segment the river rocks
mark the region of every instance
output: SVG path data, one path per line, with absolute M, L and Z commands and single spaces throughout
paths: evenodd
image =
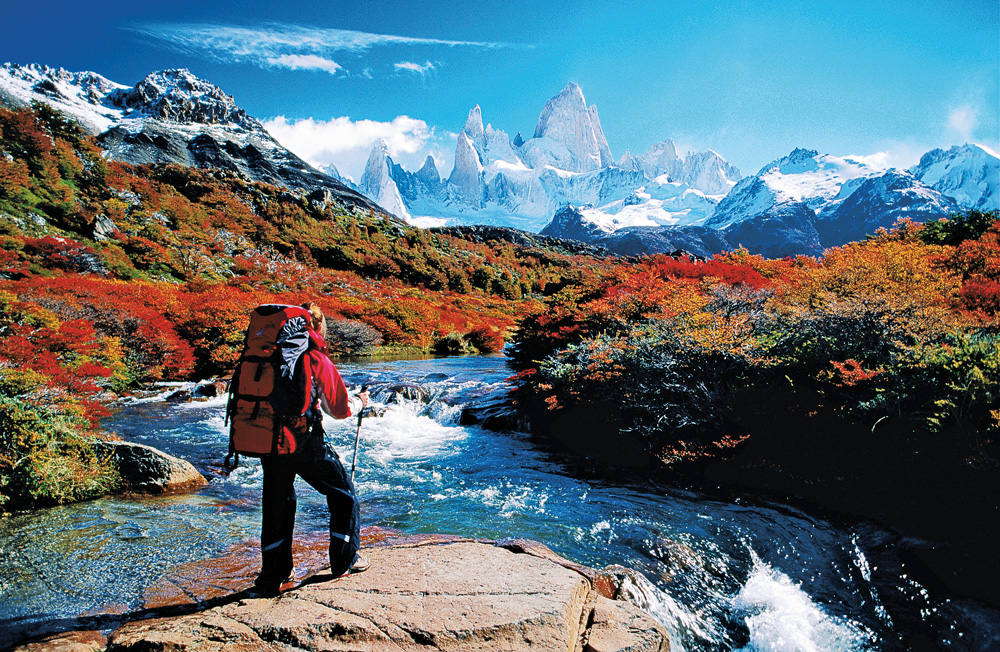
M 205 610 L 177 617 L 137 621 L 120 628 L 109 636 L 107 652 L 206 652 L 225 649 L 249 652 L 295 648 L 316 650 L 433 651 L 557 650 L 570 652 L 665 651 L 670 648 L 665 630 L 636 606 L 599 596 L 588 577 L 575 570 L 576 565 L 557 556 L 540 544 L 518 541 L 512 547 L 525 553 L 486 543 L 459 539 L 415 542 L 391 541 L 364 550 L 373 563 L 369 571 L 337 579 L 326 575 L 273 599 L 241 597 Z
M 662 627 L 651 616 L 630 603 L 614 601 L 599 595 L 591 620 L 590 634 L 583 652 L 655 652 L 669 649 Z
M 189 462 L 169 455 L 152 447 L 135 443 L 99 441 L 93 445 L 99 453 L 109 454 L 124 482 L 126 490 L 130 492 L 155 494 L 170 493 L 197 488 L 206 485 L 207 481 Z
M 229 382 L 226 380 L 217 380 L 215 381 L 209 381 L 199 384 L 194 391 L 194 396 L 211 398 L 221 396 L 227 394 L 229 390 Z

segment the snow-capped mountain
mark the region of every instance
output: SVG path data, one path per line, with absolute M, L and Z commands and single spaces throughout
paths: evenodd
M 682 159 L 669 139 L 634 159 L 628 153 L 616 164 L 605 138 L 596 107 L 587 105 L 580 87 L 572 83 L 545 104 L 532 138 L 525 142 L 519 132 L 512 140 L 507 133 L 483 122 L 481 107 L 474 106 L 457 138 L 454 169 L 444 180 L 430 158 L 418 173 L 411 173 L 392 163 L 379 144 L 373 148 L 372 158 L 389 161 L 385 168 L 396 187 L 364 178 L 358 187 L 387 210 L 406 212 L 416 224 L 500 224 L 536 231 L 546 224 L 557 210 L 568 204 L 583 206 L 585 219 L 594 221 L 604 232 L 632 226 L 691 224 L 708 218 L 716 204 L 740 178 L 739 172 L 714 152 L 694 153 Z M 400 210 L 397 195 L 404 204 Z
M 729 243 L 746 246 L 751 252 L 772 256 L 821 253 L 823 249 L 860 239 L 882 227 L 889 228 L 899 219 L 907 217 L 921 222 L 946 217 L 959 209 L 954 201 L 924 184 L 910 173 L 894 169 L 884 170 L 852 159 L 820 154 L 814 150 L 796 149 L 787 156 L 766 166 L 756 175 L 741 180 L 720 203 L 705 225 L 720 230 Z
M 128 87 L 111 81 L 93 72 L 69 72 L 63 69 L 36 64 L 21 65 L 12 63 L 0 64 L 0 104 L 16 107 L 28 106 L 34 101 L 42 101 L 78 122 L 90 133 L 95 135 L 106 130 L 119 121 L 123 113 L 121 109 L 104 100 L 112 93 L 128 89 Z
M 946 151 L 939 149 L 935 149 L 923 155 L 917 165 L 909 169 L 910 173 L 932 188 L 954 199 L 959 206 L 964 209 L 995 210 L 1000 209 L 1000 159 L 993 153 L 976 144 L 966 144 L 962 146 L 955 146 Z
M 22 65 L 6 63 L 0 66 L 0 102 L 15 107 L 41 101 L 76 120 L 98 139 L 108 158 L 134 164 L 171 162 L 193 167 L 229 170 L 250 179 L 333 197 L 366 210 L 381 210 L 365 197 L 334 178 L 315 169 L 274 140 L 259 121 L 250 116 L 219 88 L 181 68 L 151 73 L 133 87 L 122 86 L 91 72 L 73 73 L 36 64 Z
M 597 170 L 613 164 L 613 159 L 598 119 L 596 105 L 588 108 L 581 89 L 577 84 L 570 82 L 563 91 L 548 101 L 542 111 L 532 139 L 520 148 L 522 160 L 530 167 L 537 168 L 548 166 L 571 172 L 585 172 Z

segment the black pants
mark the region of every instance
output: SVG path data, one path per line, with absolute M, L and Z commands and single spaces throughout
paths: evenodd
M 336 576 L 345 573 L 353 564 L 360 546 L 359 506 L 352 483 L 335 451 L 324 442 L 322 430 L 313 434 L 296 453 L 288 455 L 275 455 L 262 458 L 263 475 L 262 520 L 261 538 L 262 568 L 255 584 L 261 586 L 275 587 L 285 580 L 293 569 L 292 544 L 296 506 L 294 481 L 297 474 L 327 498 L 330 517 L 330 537 L 329 554 L 332 573 Z

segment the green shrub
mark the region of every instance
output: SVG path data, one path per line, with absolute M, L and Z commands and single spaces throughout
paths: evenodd
M 0 396 L 0 506 L 5 509 L 17 509 L 73 502 L 99 497 L 120 488 L 121 481 L 109 459 L 98 456 L 89 440 L 80 433 L 77 423 L 66 417 L 30 405 L 16 398 Z
M 994 333 L 982 332 L 971 334 L 953 334 L 939 342 L 914 349 L 902 368 L 899 377 L 900 390 L 910 396 L 913 410 L 925 419 L 931 430 L 940 430 L 954 424 L 994 433 L 1000 430 L 1000 369 L 1000 336 Z
M 462 334 L 452 332 L 435 340 L 432 347 L 434 353 L 440 355 L 459 355 L 474 352 L 473 348 Z
M 919 239 L 928 244 L 957 246 L 966 240 L 974 240 L 980 238 L 1000 217 L 1000 211 L 981 211 L 973 209 L 964 214 L 954 214 L 949 218 L 925 223 L 919 233 Z

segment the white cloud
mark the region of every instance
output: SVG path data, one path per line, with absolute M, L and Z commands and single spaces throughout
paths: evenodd
M 873 154 L 865 155 L 859 155 L 855 154 L 849 155 L 844 158 L 868 165 L 877 169 L 887 169 L 891 167 L 895 167 L 892 161 L 896 158 L 888 151 L 881 151 Z
M 924 153 L 934 148 L 934 145 L 912 141 L 894 140 L 884 140 L 874 144 L 878 151 L 868 154 L 851 154 L 843 157 L 867 164 L 878 169 L 888 169 L 893 168 L 901 170 L 905 170 L 917 164 Z
M 384 140 L 394 161 L 410 172 L 418 170 L 428 155 L 432 155 L 441 174 L 446 175 L 452 167 L 456 135 L 448 132 L 440 134 L 424 121 L 401 115 L 388 122 L 365 120 L 354 121 L 347 117 L 338 117 L 327 121 L 308 119 L 289 121 L 282 115 L 263 123 L 268 131 L 283 145 L 308 162 L 317 166 L 333 164 L 342 174 L 359 181 L 372 148 L 378 140 Z
M 978 125 L 978 120 L 979 112 L 973 107 L 969 105 L 963 105 L 950 110 L 948 117 L 948 125 L 949 135 L 957 138 L 959 144 L 971 141 L 973 133 Z
M 435 65 L 429 61 L 422 65 L 412 62 L 407 61 L 403 62 L 398 62 L 393 65 L 396 71 L 407 71 L 415 73 L 422 76 L 436 69 Z
M 280 65 L 291 68 L 318 68 L 333 73 L 344 69 L 329 57 L 334 53 L 361 53 L 376 47 L 395 46 L 436 46 L 478 48 L 482 49 L 522 47 L 514 44 L 412 37 L 337 29 L 326 29 L 284 24 L 269 24 L 251 28 L 228 25 L 150 23 L 126 28 L 132 31 L 163 41 L 180 51 L 222 62 L 245 62 L 262 67 Z M 429 62 L 423 65 L 406 62 L 396 65 L 397 70 L 404 69 L 422 74 L 434 69 L 434 65 Z
M 267 63 L 277 67 L 283 67 L 293 69 L 315 69 L 327 71 L 331 74 L 336 74 L 343 67 L 335 61 L 315 55 L 286 54 L 276 57 L 267 58 Z

